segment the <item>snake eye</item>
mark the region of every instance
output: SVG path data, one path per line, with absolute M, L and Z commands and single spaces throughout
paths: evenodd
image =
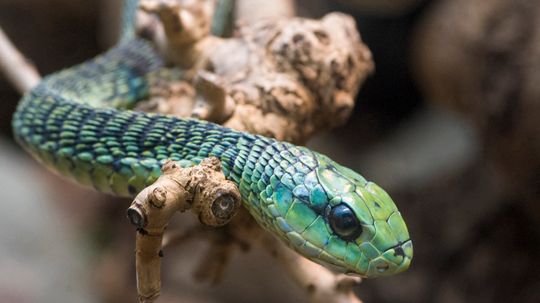
M 340 204 L 331 209 L 329 216 L 329 222 L 332 229 L 340 238 L 347 241 L 356 239 L 362 232 L 362 227 L 359 221 L 354 213 L 349 206 L 344 204 Z

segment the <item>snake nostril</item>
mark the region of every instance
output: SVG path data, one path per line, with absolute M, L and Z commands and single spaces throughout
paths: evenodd
M 395 247 L 394 254 L 396 257 L 399 256 L 403 257 L 405 256 L 404 249 L 403 251 L 402 247 L 397 247 L 396 249 Z

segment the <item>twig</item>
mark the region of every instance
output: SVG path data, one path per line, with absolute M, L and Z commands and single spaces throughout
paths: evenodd
M 153 184 L 149 186 L 139 193 L 128 210 L 127 214 L 132 224 L 137 227 L 136 246 L 136 259 L 137 285 L 140 302 L 152 302 L 159 296 L 161 287 L 161 253 L 163 234 L 171 218 L 176 212 L 190 209 L 196 214 L 204 225 L 217 227 L 226 224 L 236 213 L 241 204 L 239 191 L 233 183 L 226 180 L 221 170 L 221 162 L 216 158 L 209 158 L 202 161 L 199 165 L 189 168 L 182 168 L 180 164 L 172 161 L 165 163 L 162 168 L 162 176 Z
M 235 105 L 234 101 L 227 92 L 220 78 L 215 75 L 215 74 L 203 71 L 199 71 L 195 80 L 195 88 L 198 94 L 192 114 L 193 117 L 205 120 L 213 121 L 218 123 L 222 123 L 230 117 L 234 111 Z
M 8 79 L 21 94 L 28 91 L 39 83 L 41 79 L 41 77 L 34 66 L 18 51 L 0 27 L 0 69 Z

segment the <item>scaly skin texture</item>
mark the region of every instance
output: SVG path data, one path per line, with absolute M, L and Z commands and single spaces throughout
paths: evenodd
M 162 61 L 148 42 L 132 37 L 123 39 L 119 45 L 103 55 L 80 65 L 46 77 L 37 87 L 23 97 L 14 116 L 13 127 L 16 138 L 34 157 L 56 172 L 103 192 L 121 196 L 133 196 L 157 179 L 162 164 L 168 159 L 176 160 L 187 166 L 199 163 L 204 157 L 215 156 L 221 160 L 225 176 L 238 185 L 245 206 L 258 223 L 307 258 L 341 272 L 355 273 L 365 277 L 373 277 L 394 274 L 407 269 L 412 257 L 412 244 L 404 221 L 392 200 L 380 187 L 347 168 L 341 166 L 330 159 L 306 148 L 264 137 L 235 131 L 208 122 L 126 110 L 148 95 L 148 89 L 153 78 L 162 71 Z

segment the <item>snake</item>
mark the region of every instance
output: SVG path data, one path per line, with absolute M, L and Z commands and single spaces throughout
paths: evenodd
M 161 174 L 161 167 L 167 160 L 182 161 L 197 164 L 207 157 L 217 157 L 221 162 L 222 170 L 226 178 L 238 185 L 243 205 L 259 225 L 303 256 L 334 271 L 370 278 L 391 275 L 405 271 L 410 265 L 413 254 L 412 242 L 403 217 L 390 196 L 382 188 L 350 169 L 337 163 L 326 156 L 304 147 L 262 136 L 233 130 L 207 121 L 131 110 L 138 102 L 148 97 L 153 78 L 166 68 L 163 60 L 151 42 L 136 36 L 133 24 L 138 0 L 127 0 L 124 9 L 124 27 L 122 37 L 114 47 L 93 59 L 47 76 L 32 89 L 24 94 L 15 111 L 12 122 L 14 136 L 19 144 L 41 163 L 56 173 L 101 192 L 123 197 L 133 197 L 140 191 L 154 182 Z

